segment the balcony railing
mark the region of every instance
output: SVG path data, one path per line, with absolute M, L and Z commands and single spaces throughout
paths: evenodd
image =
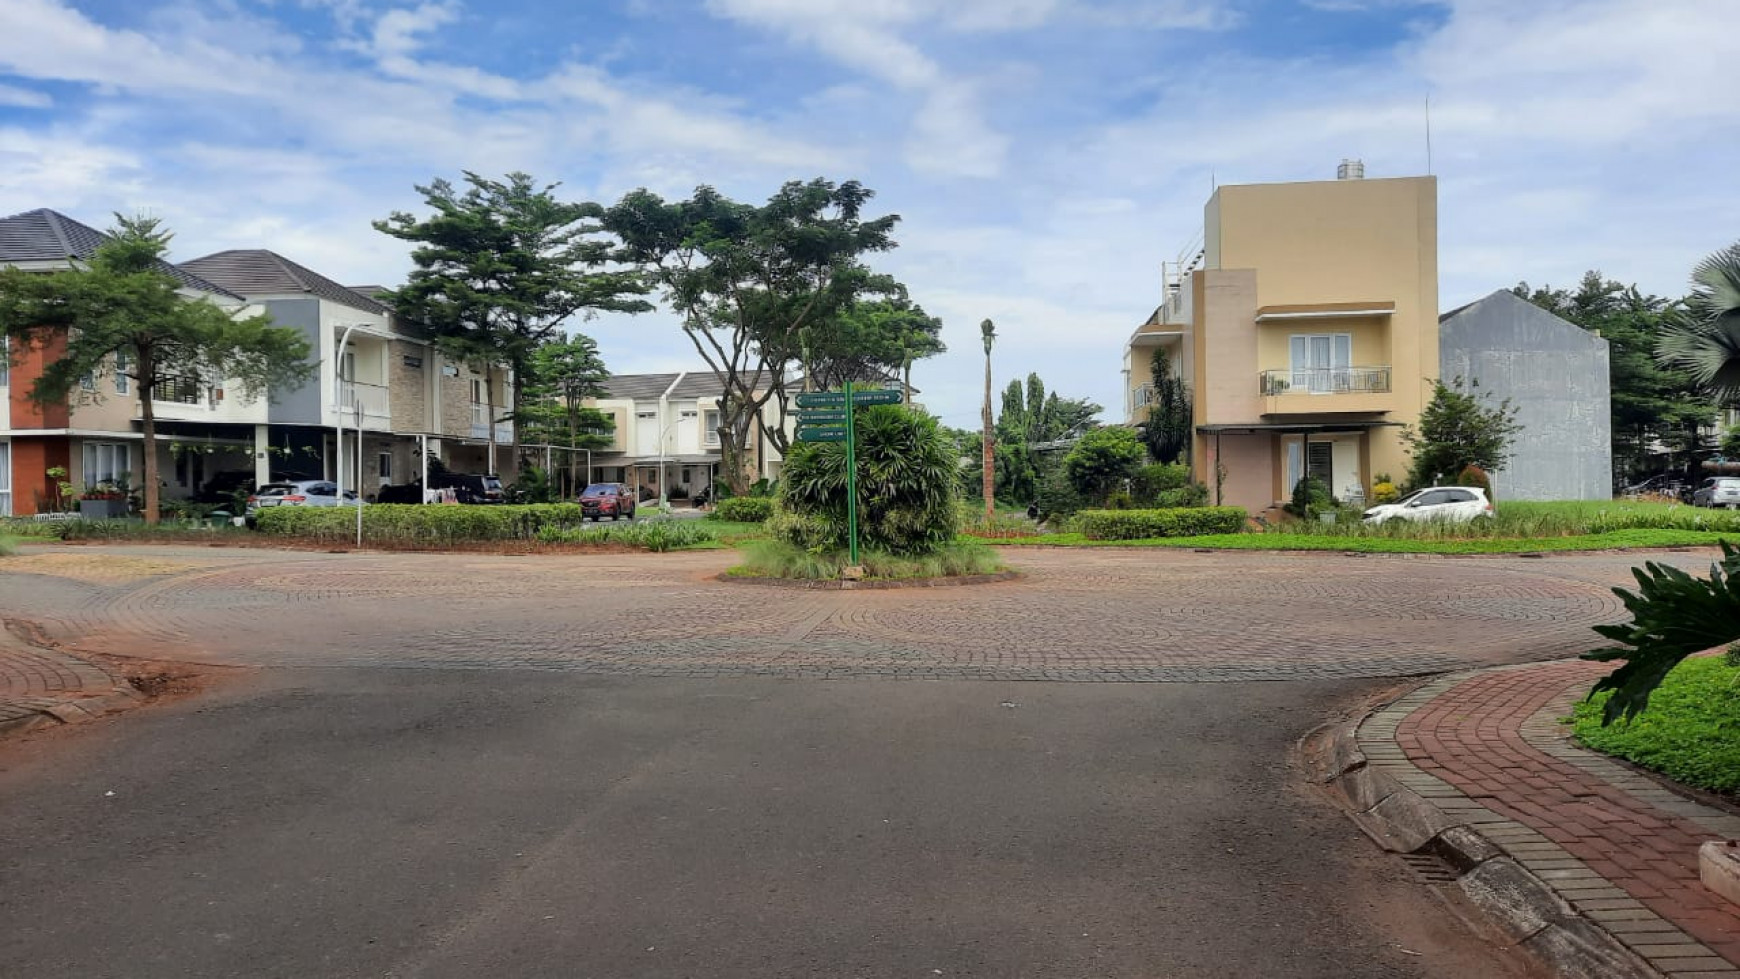
M 1391 368 L 1386 366 L 1317 368 L 1263 371 L 1261 375 L 1261 394 L 1268 397 L 1291 394 L 1356 394 L 1389 393 L 1391 389 Z
M 489 405 L 480 403 L 473 403 L 471 415 L 471 439 L 488 440 L 490 436 L 489 415 Z M 510 420 L 495 423 L 495 442 L 500 443 L 508 443 L 513 441 L 513 424 Z
M 385 427 L 390 421 L 390 409 L 389 392 L 387 386 L 363 382 L 340 380 L 338 393 L 339 403 L 338 408 L 347 423 L 357 425 L 359 409 L 363 426 Z

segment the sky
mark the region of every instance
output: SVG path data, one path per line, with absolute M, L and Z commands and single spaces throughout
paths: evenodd
M 997 322 L 996 383 L 1037 371 L 1051 389 L 1122 411 L 1122 344 L 1160 300 L 1160 268 L 1201 232 L 1202 207 L 1214 184 L 1331 179 L 1341 158 L 1362 158 L 1369 177 L 1418 175 L 1429 169 L 1439 177 L 1441 303 L 1448 309 L 1520 281 L 1570 286 L 1590 267 L 1656 294 L 1680 296 L 1697 260 L 1740 239 L 1740 115 L 1733 98 L 1740 55 L 1739 0 L 343 0 L 0 0 L 0 215 L 46 206 L 102 228 L 114 212 L 154 214 L 176 232 L 173 259 L 229 248 L 270 248 L 344 283 L 398 283 L 409 269 L 406 245 L 372 230 L 370 221 L 421 205 L 416 184 L 525 170 L 572 198 L 610 203 L 639 186 L 676 198 L 705 183 L 738 200 L 762 201 L 788 179 L 858 180 L 877 193 L 867 213 L 900 215 L 897 250 L 872 259 L 943 323 L 948 353 L 914 367 L 923 402 L 954 427 L 976 427 L 983 368 L 978 322 Z M 705 368 L 672 313 L 582 323 L 617 373 Z

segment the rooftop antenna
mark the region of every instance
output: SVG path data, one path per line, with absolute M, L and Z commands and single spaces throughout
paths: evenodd
M 1433 176 L 1433 164 L 1430 115 L 1430 98 L 1428 93 L 1425 98 L 1425 127 L 1427 174 Z

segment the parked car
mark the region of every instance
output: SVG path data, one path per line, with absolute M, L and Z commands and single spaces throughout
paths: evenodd
M 227 470 L 218 472 L 209 479 L 201 490 L 192 496 L 192 502 L 205 504 L 232 505 L 239 490 L 252 494 L 255 489 L 255 476 L 252 471 L 242 470 Z
M 1693 493 L 1691 501 L 1694 506 L 1740 508 L 1740 477 L 1709 477 L 1704 480 Z
M 1467 523 L 1476 519 L 1494 516 L 1494 509 L 1484 489 L 1477 487 L 1433 487 L 1417 491 L 1392 503 L 1371 507 L 1364 512 L 1364 523 L 1376 525 L 1393 520 L 1403 520 L 1412 522 L 1443 521 L 1453 523 Z
M 430 471 L 429 476 L 430 489 L 453 489 L 460 503 L 471 504 L 493 504 L 506 502 L 506 495 L 502 482 L 498 476 L 491 474 L 474 474 Z
M 257 512 L 261 509 L 280 506 L 362 506 L 363 502 L 354 490 L 346 490 L 341 500 L 336 483 L 324 480 L 302 480 L 266 484 L 248 497 L 245 514 L 249 526 L 253 525 Z
M 584 516 L 599 520 L 607 516 L 614 521 L 623 517 L 633 519 L 637 506 L 633 489 L 622 483 L 596 483 L 588 486 L 578 498 Z

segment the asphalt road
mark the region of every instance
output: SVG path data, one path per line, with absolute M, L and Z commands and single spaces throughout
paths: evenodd
M 1521 974 L 1521 954 L 1488 947 L 1430 890 L 1299 783 L 1288 750 L 1335 703 L 1373 691 L 1383 680 L 1264 683 L 1049 683 L 967 680 L 640 677 L 522 670 L 289 668 L 252 671 L 203 695 L 0 747 L 0 975 L 91 977 L 771 977 L 1498 977 Z

